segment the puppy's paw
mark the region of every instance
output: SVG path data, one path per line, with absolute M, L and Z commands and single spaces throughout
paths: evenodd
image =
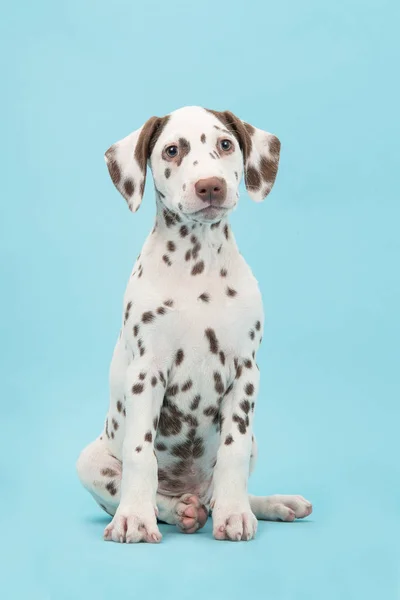
M 245 503 L 242 505 L 233 505 L 225 504 L 221 505 L 216 501 L 213 510 L 213 534 L 216 540 L 247 541 L 255 537 L 258 522 L 249 505 Z
M 142 512 L 140 511 L 135 512 L 121 508 L 118 508 L 116 513 L 110 524 L 106 528 L 104 532 L 104 540 L 122 543 L 135 543 L 140 542 L 157 543 L 161 541 L 162 536 L 158 528 L 154 509 L 150 509 Z
M 302 496 L 298 495 L 274 495 L 272 496 L 265 497 L 262 507 L 262 513 L 259 517 L 266 520 L 277 521 L 293 521 L 297 518 L 304 518 L 308 516 L 312 513 L 312 504 Z
M 198 496 L 191 494 L 184 494 L 178 501 L 175 508 L 177 521 L 177 526 L 183 533 L 194 533 L 205 525 L 208 517 L 208 510 L 199 500 Z

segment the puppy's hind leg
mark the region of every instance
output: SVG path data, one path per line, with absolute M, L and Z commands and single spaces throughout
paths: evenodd
M 297 495 L 287 495 L 257 496 L 249 495 L 250 505 L 253 513 L 259 520 L 282 521 L 293 521 L 297 518 L 303 518 L 309 516 L 312 511 L 312 507 L 311 503 L 301 496 Z
M 280 521 L 284 521 L 288 522 L 293 521 L 297 518 L 304 518 L 310 515 L 312 511 L 312 506 L 310 502 L 303 497 L 298 495 L 285 495 L 257 496 L 249 495 L 250 504 L 252 511 L 258 520 Z M 252 473 L 254 469 L 257 456 L 257 443 L 253 435 L 249 472 Z
M 121 462 L 110 454 L 105 442 L 104 437 L 100 436 L 83 450 L 80 455 L 77 462 L 77 468 L 78 476 L 82 484 L 90 493 L 103 510 L 113 517 L 119 504 L 120 500 L 120 489 L 122 470 Z

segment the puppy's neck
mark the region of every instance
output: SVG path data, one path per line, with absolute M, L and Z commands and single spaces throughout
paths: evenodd
M 231 260 L 239 253 L 227 217 L 216 223 L 203 223 L 186 220 L 178 214 L 168 210 L 161 201 L 157 198 L 157 213 L 154 227 L 147 241 L 143 254 L 150 256 L 158 262 L 163 270 L 167 267 L 167 273 L 171 274 L 177 271 L 188 272 L 192 275 L 199 274 L 204 271 L 212 271 L 221 268 L 227 259 Z

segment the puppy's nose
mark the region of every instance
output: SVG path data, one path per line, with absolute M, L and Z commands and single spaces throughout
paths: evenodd
M 225 199 L 226 195 L 226 183 L 225 179 L 220 178 L 216 177 L 210 177 L 212 178 L 202 179 L 197 181 L 195 185 L 195 190 L 196 194 L 199 198 L 205 202 L 210 202 L 223 203 Z

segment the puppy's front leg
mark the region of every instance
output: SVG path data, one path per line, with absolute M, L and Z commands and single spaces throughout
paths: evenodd
M 131 543 L 143 541 L 150 542 L 159 542 L 162 537 L 157 526 L 156 512 L 157 472 L 157 462 L 154 452 L 154 443 L 159 415 L 165 390 L 164 386 L 165 382 L 164 376 L 160 379 L 159 372 L 142 364 L 134 363 L 127 369 L 126 386 L 126 412 L 125 433 L 122 451 L 123 463 L 121 487 L 121 500 L 115 515 L 109 526 L 105 529 L 104 538 L 108 540 Z
M 251 509 L 247 489 L 252 441 L 252 420 L 259 383 L 259 372 L 254 360 L 251 367 L 242 372 L 240 366 L 237 372 L 237 377 L 231 390 L 225 397 L 221 407 L 221 436 L 216 465 L 214 472 L 214 489 L 212 503 L 213 529 L 214 537 L 220 540 L 227 539 L 235 541 L 248 540 L 254 537 L 257 527 L 257 520 Z

